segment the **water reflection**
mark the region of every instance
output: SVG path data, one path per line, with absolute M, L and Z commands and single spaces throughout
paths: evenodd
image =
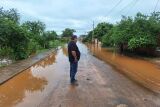
M 95 56 L 100 59 L 113 65 L 117 68 L 124 71 L 122 72 L 127 75 L 133 79 L 140 83 L 146 87 L 154 91 L 159 92 L 160 92 L 160 70 L 158 66 L 148 61 L 143 60 L 135 58 L 129 57 L 122 55 L 118 54 L 115 52 L 110 51 L 110 50 L 105 48 L 101 48 L 100 46 L 95 45 L 91 45 L 87 44 L 88 48 L 90 49 L 94 56 Z
M 45 67 L 53 64 L 54 62 L 55 64 L 55 57 L 56 53 L 54 53 L 50 55 L 46 58 L 38 63 L 37 62 L 34 66 L 33 64 L 33 67 L 41 67 L 45 68 Z
M 28 69 L 24 71 L 20 74 L 7 82 L 4 84 L 0 86 L 0 107 L 14 107 L 12 106 L 20 107 L 24 107 L 37 106 L 40 102 L 44 100 L 44 95 L 48 95 L 49 91 L 50 92 L 52 85 L 55 82 L 52 82 L 54 78 L 54 70 L 55 66 L 54 65 L 56 61 L 57 53 L 53 53 L 43 60 L 35 64 L 35 65 Z
M 69 56 L 68 55 L 67 45 L 66 44 L 63 48 L 62 46 L 62 51 L 65 56 Z
M 8 82 L 0 86 L 0 107 L 12 107 L 12 106 L 17 104 L 22 101 L 25 96 L 26 91 L 32 92 L 39 91 L 43 91 L 45 86 L 46 84 L 47 86 L 47 80 L 45 78 L 41 78 L 35 77 L 32 75 L 31 69 L 27 69 L 29 70 L 23 71 L 25 72 L 21 74 L 13 79 L 11 80 L 13 81 L 8 81 Z

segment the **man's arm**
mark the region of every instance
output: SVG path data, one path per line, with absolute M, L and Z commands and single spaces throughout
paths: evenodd
M 75 61 L 77 61 L 77 58 L 76 51 L 71 51 L 71 52 L 74 57 Z

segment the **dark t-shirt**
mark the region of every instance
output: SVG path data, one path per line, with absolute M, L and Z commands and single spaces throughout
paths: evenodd
M 68 54 L 69 60 L 71 63 L 75 61 L 73 60 L 75 60 L 73 54 L 72 56 L 72 51 L 75 51 L 77 56 L 78 61 L 80 58 L 80 52 L 75 42 L 74 41 L 70 41 L 68 44 Z

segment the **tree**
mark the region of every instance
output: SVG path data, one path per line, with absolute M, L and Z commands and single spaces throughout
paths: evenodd
M 126 49 L 131 50 L 137 52 L 140 50 L 145 50 L 143 51 L 150 50 L 154 50 L 157 45 L 158 42 L 156 41 L 160 40 L 160 39 L 158 39 L 160 35 L 160 14 L 159 12 L 155 12 L 150 15 L 145 15 L 141 13 L 137 13 L 137 14 L 134 18 L 130 17 L 127 17 L 123 16 L 121 21 L 114 26 L 109 33 L 108 33 L 103 37 L 103 41 L 102 41 L 104 45 L 110 46 L 115 44 L 117 46 L 122 50 Z
M 28 21 L 24 23 L 23 22 L 22 26 L 25 27 L 28 31 L 37 36 L 38 36 L 42 35 L 45 29 L 45 24 L 43 22 L 39 21 Z
M 41 44 L 42 40 L 43 37 L 42 37 L 44 33 L 45 28 L 45 24 L 43 22 L 39 21 L 28 21 L 22 24 L 23 29 L 25 29 L 29 32 L 30 46 L 31 47 L 29 47 L 31 51 L 30 52 L 30 53 L 34 52 L 42 46 L 43 47 Z
M 50 40 L 56 40 L 58 37 L 57 33 L 54 31 L 49 31 L 49 36 Z
M 72 36 L 74 32 L 77 32 L 73 29 L 67 28 L 63 31 L 62 36 L 63 37 L 71 37 Z
M 19 12 L 18 14 L 16 9 L 4 10 L 2 9 L 4 8 L 0 8 L 0 18 L 5 18 L 11 20 L 16 23 L 19 23 L 20 17 Z
M 92 38 L 93 31 L 91 31 L 89 32 L 88 33 L 83 39 L 83 42 L 91 42 Z
M 29 40 L 28 36 L 28 32 L 21 27 L 13 21 L 9 19 L 3 18 L 5 19 L 0 19 L 0 31 L 1 43 L 0 47 L 4 49 L 11 48 L 11 49 L 13 53 L 13 57 L 16 59 L 23 59 L 28 57 L 27 49 L 28 49 Z
M 113 25 L 108 23 L 102 22 L 104 23 L 99 23 L 95 29 L 94 30 L 94 38 L 96 38 L 101 41 L 103 36 L 110 31 L 110 30 L 113 26 Z
M 13 58 L 17 60 L 26 58 L 31 54 L 37 51 L 37 49 L 41 49 L 53 47 L 58 44 L 58 41 L 54 41 L 57 39 L 57 35 L 55 31 L 45 31 L 45 25 L 43 22 L 39 21 L 28 21 L 24 23 L 21 25 L 19 22 L 20 18 L 19 15 L 15 9 L 5 10 L 2 9 L 4 8 L 0 8 L 0 56 L 7 57 L 12 59 Z
M 102 38 L 102 42 L 103 44 L 101 45 L 106 46 L 114 46 L 115 45 L 112 35 L 113 37 L 113 34 L 115 31 L 116 26 L 112 26 L 114 27 L 110 30 L 109 31 L 109 32 L 105 34 Z
M 40 41 L 41 46 L 44 48 L 50 48 L 50 44 L 51 40 L 52 42 L 56 40 L 57 38 L 57 33 L 54 31 L 46 31 L 48 32 L 44 32 L 43 36 L 41 36 Z

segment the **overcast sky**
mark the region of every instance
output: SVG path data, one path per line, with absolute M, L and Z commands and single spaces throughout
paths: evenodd
M 156 7 L 156 12 L 157 11 L 160 11 L 160 1 L 157 6 L 157 8 L 156 4 L 158 0 L 0 0 L 0 6 L 5 8 L 4 9 L 16 8 L 21 15 L 21 22 L 27 21 L 28 20 L 32 21 L 37 20 L 39 20 L 45 23 L 46 25 L 47 30 L 54 30 L 59 34 L 66 28 L 72 28 L 76 30 L 77 35 L 86 33 L 87 32 L 92 29 L 92 25 L 93 21 L 95 21 L 95 25 L 100 22 L 106 21 L 105 22 L 115 23 L 121 19 L 121 15 L 134 16 L 137 12 L 141 12 L 145 14 L 148 14 L 154 11 L 155 7 Z

